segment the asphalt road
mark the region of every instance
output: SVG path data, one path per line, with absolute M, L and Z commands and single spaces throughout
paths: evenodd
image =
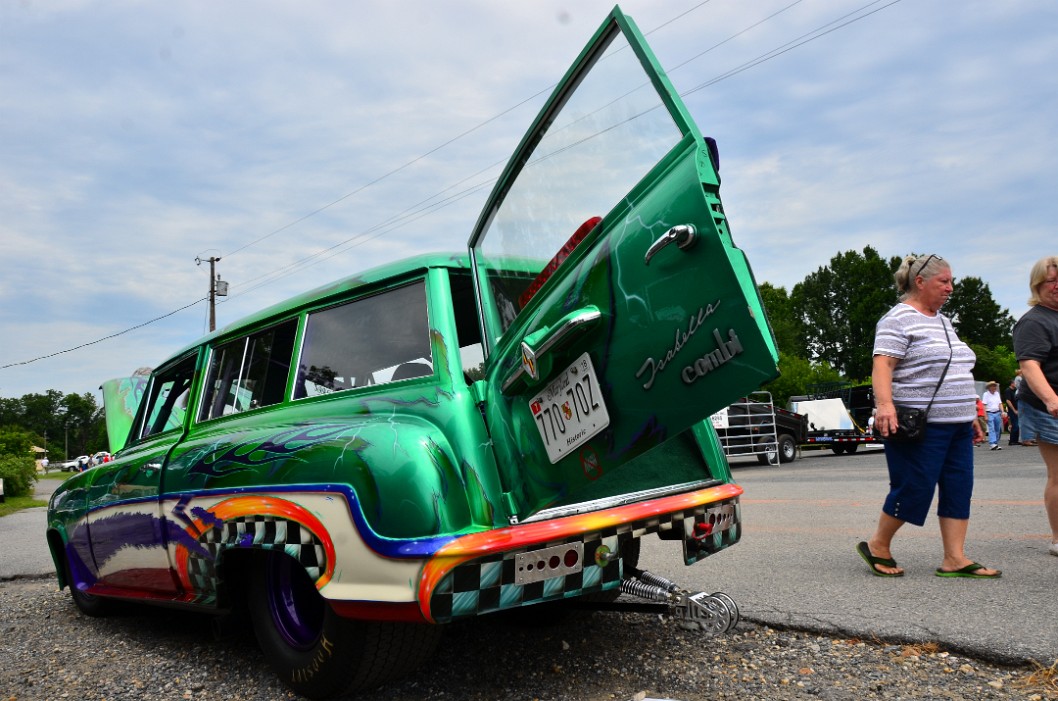
M 863 638 L 940 643 L 944 648 L 1003 663 L 1023 663 L 1030 658 L 1048 666 L 1058 658 L 1058 633 L 1053 610 L 1058 580 L 1058 558 L 1048 555 L 1049 529 L 1042 503 L 1045 468 L 1037 448 L 1004 446 L 1002 451 L 976 450 L 975 485 L 966 551 L 969 557 L 1004 572 L 1001 580 L 945 579 L 933 575 L 943 556 L 936 515 L 931 514 L 924 527 L 904 526 L 894 540 L 893 555 L 907 572 L 903 578 L 874 577 L 854 549 L 872 533 L 889 484 L 883 450 L 875 447 L 848 457 L 814 451 L 786 466 L 768 467 L 741 459 L 732 463 L 735 479 L 746 489 L 742 501 L 743 535 L 740 543 L 692 567 L 683 566 L 679 543 L 645 540 L 641 565 L 693 590 L 724 591 L 738 603 L 743 618 L 765 624 Z
M 1017 664 L 1033 659 L 1048 666 L 1058 658 L 1058 632 L 1052 609 L 1058 581 L 1058 558 L 1048 555 L 1048 529 L 1041 501 L 1045 470 L 1037 448 L 1006 447 L 1001 451 L 976 450 L 976 481 L 967 549 L 968 556 L 1005 572 L 1000 580 L 947 579 L 933 576 L 941 561 L 941 544 L 935 515 L 921 528 L 905 526 L 894 541 L 894 555 L 907 572 L 903 578 L 875 578 L 855 552 L 855 544 L 872 533 L 888 485 L 883 451 L 873 447 L 848 457 L 813 450 L 790 464 L 770 468 L 742 458 L 732 463 L 735 478 L 746 490 L 741 504 L 744 530 L 741 543 L 694 566 L 684 567 L 679 543 L 646 539 L 640 565 L 693 590 L 727 592 L 739 605 L 743 618 L 765 624 L 860 638 L 939 643 L 947 649 L 998 662 Z M 31 509 L 0 519 L 0 579 L 52 574 L 52 566 L 44 541 L 45 509 Z M 37 491 L 47 493 L 58 483 L 44 480 Z
M 22 576 L 36 576 L 55 573 L 45 541 L 44 534 L 47 521 L 45 507 L 21 510 L 0 519 L 0 580 L 10 579 Z M 35 491 L 38 498 L 47 500 L 55 489 L 61 484 L 60 480 L 47 479 L 37 481 Z

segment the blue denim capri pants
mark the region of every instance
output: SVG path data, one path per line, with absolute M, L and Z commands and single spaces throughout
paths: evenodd
M 924 525 L 935 491 L 939 493 L 937 511 L 938 518 L 969 519 L 970 503 L 973 487 L 973 471 L 974 461 L 972 424 L 967 422 L 958 424 L 928 423 L 923 441 L 915 443 L 884 442 L 890 480 L 890 491 L 883 506 L 883 512 L 897 519 L 919 526 Z

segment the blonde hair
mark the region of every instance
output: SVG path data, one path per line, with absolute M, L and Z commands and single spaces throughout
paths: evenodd
M 1040 303 L 1037 288 L 1046 280 L 1051 269 L 1058 271 L 1058 256 L 1049 256 L 1039 259 L 1033 266 L 1030 273 L 1030 279 L 1029 283 L 1030 291 L 1030 296 L 1027 303 L 1032 307 Z
M 913 286 L 915 278 L 920 277 L 926 280 L 930 279 L 941 271 L 949 269 L 949 264 L 941 257 L 935 254 L 918 256 L 910 255 L 905 257 L 894 275 L 894 280 L 902 302 L 915 291 Z

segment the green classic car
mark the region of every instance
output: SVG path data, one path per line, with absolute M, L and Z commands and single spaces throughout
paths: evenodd
M 247 604 L 260 645 L 283 682 L 306 697 L 323 698 L 384 682 L 415 667 L 433 650 L 444 622 L 553 602 L 611 599 L 622 593 L 654 600 L 719 632 L 733 625 L 738 610 L 726 595 L 693 594 L 637 568 L 640 538 L 681 539 L 687 565 L 737 542 L 740 535 L 739 494 L 707 417 L 775 376 L 777 354 L 748 263 L 732 242 L 720 199 L 716 144 L 702 137 L 632 21 L 615 9 L 571 67 L 519 146 L 471 233 L 468 253 L 422 256 L 349 277 L 253 315 L 187 346 L 146 376 L 110 381 L 104 389 L 114 460 L 67 480 L 50 500 L 47 536 L 59 580 L 84 614 L 101 616 L 118 598 L 222 612 Z

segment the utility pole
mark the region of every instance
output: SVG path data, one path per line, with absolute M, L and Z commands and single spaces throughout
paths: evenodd
M 227 283 L 221 280 L 215 272 L 215 264 L 222 259 L 218 257 L 211 256 L 207 259 L 210 266 L 210 283 L 208 299 L 209 303 L 209 331 L 213 332 L 216 327 L 215 303 L 217 296 L 227 296 Z M 203 259 L 196 257 L 196 265 L 201 265 Z

